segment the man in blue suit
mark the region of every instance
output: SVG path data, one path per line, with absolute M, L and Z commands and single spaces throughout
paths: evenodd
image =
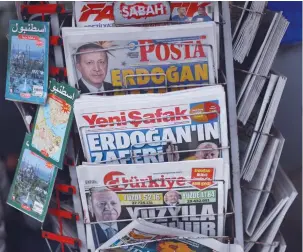
M 97 188 L 92 188 L 90 198 L 91 200 L 89 206 L 89 210 L 92 218 L 92 222 L 99 222 L 92 225 L 92 231 L 94 243 L 96 248 L 97 248 L 116 234 L 123 228 L 117 220 L 121 213 L 121 204 L 117 194 L 113 191 L 105 189 Z

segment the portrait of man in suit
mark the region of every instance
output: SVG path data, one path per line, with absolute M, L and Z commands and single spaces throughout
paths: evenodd
M 91 43 L 89 44 L 85 44 L 81 46 L 77 49 L 76 56 L 76 66 L 77 70 L 81 73 L 81 77 L 78 81 L 78 85 L 80 90 L 82 94 L 85 93 L 94 93 L 113 90 L 112 84 L 104 81 L 106 77 L 108 69 L 108 51 L 100 51 L 105 48 L 98 44 Z
M 119 217 L 121 213 L 121 204 L 117 194 L 113 191 L 107 189 L 101 188 L 92 188 L 90 191 L 90 195 L 88 198 L 88 204 L 91 220 L 91 222 L 99 222 L 96 224 L 91 225 L 92 229 L 93 238 L 96 249 L 102 244 L 119 232 L 125 225 L 122 227 L 119 222 L 115 222 Z
M 171 206 L 175 206 L 179 204 L 179 200 L 181 199 L 181 194 L 178 192 L 174 190 L 171 190 L 167 192 L 164 196 L 164 201 L 167 205 Z

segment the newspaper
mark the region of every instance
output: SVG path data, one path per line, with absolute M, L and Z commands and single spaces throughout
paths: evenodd
M 210 160 L 195 160 L 183 162 L 174 162 L 150 164 L 92 165 L 82 165 L 77 167 L 77 174 L 86 226 L 88 248 L 95 249 L 123 228 L 133 219 L 141 218 L 167 226 L 195 232 L 210 236 L 222 236 L 224 223 L 224 209 L 227 196 L 224 185 L 228 179 L 224 168 L 222 159 L 214 159 Z
M 30 134 L 26 134 L 23 144 L 21 152 L 13 182 L 11 186 L 7 201 L 8 204 L 22 212 L 39 221 L 44 222 L 51 196 L 57 172 L 57 168 L 29 150 L 29 143 L 31 138 Z
M 114 2 L 114 14 L 115 24 L 123 24 L 150 23 L 154 22 L 169 21 L 171 13 L 170 6 L 169 2 L 165 1 L 160 2 L 158 1 L 143 1 L 139 2 L 135 1 L 129 1 L 125 2 Z
M 256 211 L 256 208 L 262 193 L 269 193 L 263 191 L 264 186 L 269 173 L 272 166 L 273 160 L 279 144 L 279 139 L 275 138 L 271 138 L 268 142 L 257 170 L 254 177 L 250 183 L 245 183 L 242 192 L 244 220 L 246 233 L 251 236 L 254 230 L 254 228 L 250 225 Z
M 287 247 L 285 240 L 281 232 L 278 232 L 278 233 L 275 239 L 276 240 L 279 242 L 279 245 L 278 250 L 277 248 L 275 252 L 285 252 Z
M 286 82 L 287 78 L 283 76 L 279 76 L 275 85 L 273 78 L 271 78 L 263 100 L 260 112 L 257 117 L 257 119 L 254 127 L 254 131 L 250 140 L 243 159 L 242 160 L 242 169 L 241 173 L 245 181 L 251 181 L 254 175 L 261 158 L 265 146 L 268 140 L 269 135 L 277 110 L 280 101 Z M 255 112 L 251 115 L 256 118 Z
M 8 54 L 7 73 L 5 98 L 9 100 L 19 101 L 36 104 L 44 104 L 47 96 L 48 76 L 48 58 L 49 36 L 49 23 L 45 22 L 39 22 L 31 21 L 27 23 L 19 20 L 11 20 L 9 26 L 9 45 Z
M 219 20 L 219 15 L 218 2 L 201 1 L 193 2 L 185 2 L 177 1 L 179 2 L 172 1 L 170 2 L 171 10 L 171 20 L 175 22 L 203 22 L 214 21 L 218 22 Z
M 233 49 L 234 59 L 240 63 L 243 63 L 244 59 L 249 53 L 258 30 L 261 19 L 265 8 L 268 2 L 265 1 L 246 1 L 245 6 L 242 12 L 242 14 L 237 25 L 233 35 Z
M 267 76 L 269 72 L 283 36 L 289 24 L 289 22 L 283 17 L 281 13 L 276 13 L 274 14 L 270 12 L 266 12 L 262 21 L 261 29 L 258 34 L 259 36 L 253 46 L 254 50 L 258 51 L 257 55 L 253 58 L 248 60 L 248 62 L 244 64 L 247 71 L 246 76 L 244 80 L 240 91 L 237 99 L 238 107 L 238 119 L 245 125 L 249 117 L 264 86 L 266 79 L 265 77 Z M 269 23 L 269 26 L 263 26 L 263 19 L 265 23 Z M 261 45 L 259 41 L 263 42 Z M 264 34 L 266 34 L 264 38 Z
M 271 244 L 272 244 L 280 226 L 287 212 L 297 195 L 298 194 L 292 183 L 280 166 L 277 170 L 275 179 L 273 185 L 272 189 L 273 197 L 268 200 L 267 205 L 268 208 L 266 212 L 266 216 L 263 216 L 263 220 L 259 224 L 254 233 L 251 237 L 246 239 L 248 241 L 253 241 L 251 242 L 246 242 L 245 247 L 245 252 L 250 251 L 253 246 L 260 252 L 268 252 L 271 246 L 267 246 Z M 256 241 L 261 242 L 261 244 L 255 244 Z M 266 246 L 263 244 L 268 244 Z
M 218 58 L 216 31 L 216 25 L 213 21 L 199 24 L 187 24 L 159 27 L 118 27 L 102 29 L 88 28 L 62 28 L 66 62 L 68 74 L 68 81 L 71 86 L 76 86 L 83 93 L 96 93 L 104 92 L 111 93 L 115 90 L 123 88 L 132 89 L 145 89 L 166 88 L 170 86 L 180 86 L 213 84 L 217 81 Z M 92 65 L 87 65 L 89 61 Z
M 246 229 L 247 234 L 252 235 L 257 225 L 260 220 L 261 215 L 264 211 L 265 205 L 270 194 L 270 193 L 275 176 L 278 165 L 283 148 L 285 140 L 281 134 L 277 129 L 274 129 L 273 132 L 274 137 L 279 140 L 278 146 L 268 175 L 265 182 L 264 187 L 256 187 L 252 184 L 248 184 L 248 186 L 256 189 L 254 195 L 255 197 L 259 197 L 256 207 L 249 210 L 249 211 L 254 214 L 252 215 L 250 223 L 247 223 L 247 231 Z M 243 201 L 246 202 L 246 207 L 250 207 L 250 201 L 243 197 Z M 251 183 L 253 183 L 258 180 L 258 176 L 255 176 L 252 181 Z M 261 165 L 258 169 L 262 169 Z
M 50 90 L 47 101 L 45 106 L 40 106 L 36 114 L 33 131 L 32 138 L 30 142 L 30 146 L 31 150 L 53 164 L 58 168 L 63 169 L 63 161 L 70 131 L 73 119 L 73 115 L 72 111 L 74 102 L 79 95 L 77 90 L 63 83 L 58 83 L 52 79 L 50 82 Z
M 270 225 L 260 239 L 260 241 L 264 243 L 271 244 L 273 241 L 284 219 L 287 212 L 294 201 L 298 193 L 290 180 L 285 173 L 281 167 L 279 167 L 276 175 L 276 179 L 285 187 L 283 189 L 285 194 L 288 194 L 289 198 L 287 202 L 281 211 L 276 218 Z M 260 252 L 269 252 L 268 247 L 264 246 L 260 249 Z M 259 247 L 258 244 L 257 247 Z
M 103 28 L 110 27 L 114 26 L 113 3 L 111 2 L 93 2 L 75 1 L 74 4 L 74 14 L 77 27 L 96 27 Z
M 194 252 L 228 252 L 230 251 L 235 252 L 243 252 L 243 249 L 239 245 L 233 244 L 225 244 L 211 238 L 194 233 L 185 231 L 178 229 L 165 227 L 155 224 L 147 222 L 141 219 L 135 220 L 107 242 L 97 249 L 96 252 L 107 251 L 133 251 L 148 251 L 152 252 L 157 251 L 180 251 L 185 252 L 189 251 Z

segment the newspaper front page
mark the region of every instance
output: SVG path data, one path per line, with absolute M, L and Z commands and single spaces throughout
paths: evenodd
M 110 252 L 125 251 L 137 252 L 146 251 L 154 252 L 158 251 L 163 252 L 171 251 L 194 252 L 243 252 L 243 249 L 239 245 L 233 244 L 225 244 L 213 239 L 196 233 L 188 232 L 179 229 L 169 228 L 148 222 L 141 219 L 135 220 L 115 236 L 96 250 L 97 252 L 106 251 Z
M 68 81 L 71 86 L 76 86 L 84 93 L 108 92 L 122 88 L 133 89 L 141 89 L 174 86 L 214 84 L 217 76 L 218 62 L 218 55 L 216 31 L 216 24 L 212 21 L 198 24 L 186 24 L 161 27 L 126 27 L 102 28 L 62 28 L 65 54 L 68 76 Z
M 223 185 L 228 179 L 224 168 L 222 159 L 213 159 L 211 160 L 195 160 L 183 162 L 175 162 L 152 164 L 91 165 L 82 165 L 77 167 L 77 173 L 86 227 L 88 248 L 96 249 L 132 221 L 140 217 L 152 222 L 170 227 L 174 227 L 210 236 L 222 236 L 224 223 L 224 206 L 227 196 Z

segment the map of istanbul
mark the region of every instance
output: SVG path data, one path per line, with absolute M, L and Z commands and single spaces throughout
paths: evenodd
M 36 120 L 33 138 L 32 139 L 32 146 L 39 151 L 45 156 L 49 157 L 58 162 L 59 162 L 60 158 L 61 151 L 68 122 L 71 110 L 71 106 L 62 99 L 57 96 L 50 94 L 48 98 L 47 102 L 45 106 L 40 106 Z

